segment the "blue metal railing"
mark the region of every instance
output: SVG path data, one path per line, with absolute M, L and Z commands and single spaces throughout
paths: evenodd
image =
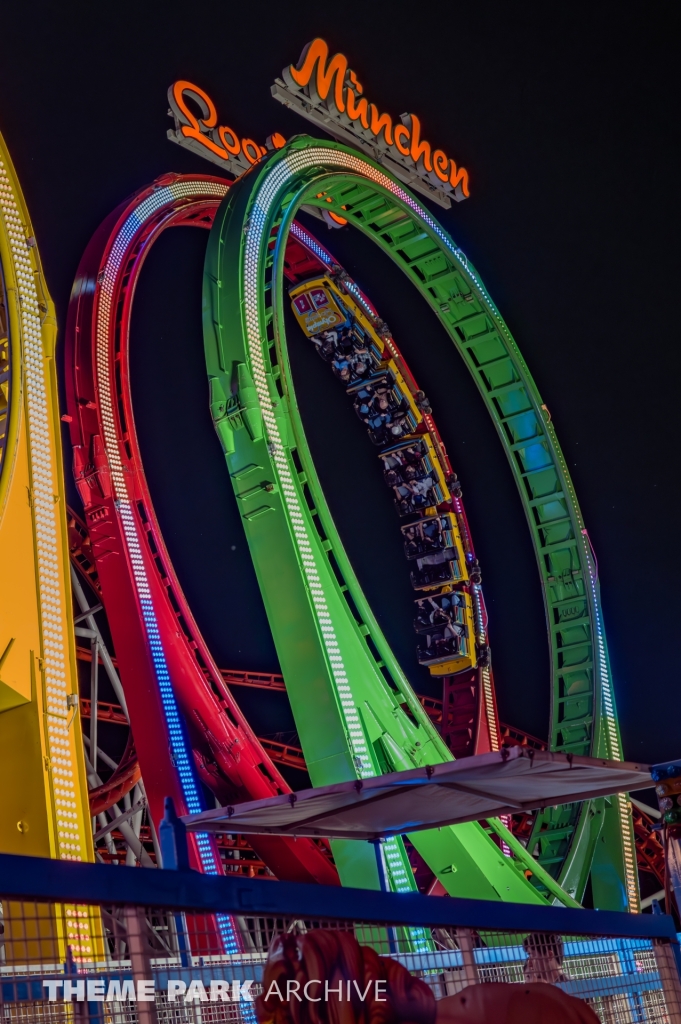
M 569 935 L 667 939 L 675 950 L 679 946 L 672 917 L 665 915 L 631 914 L 609 911 L 594 911 L 455 898 L 429 897 L 414 893 L 403 894 L 266 880 L 203 875 L 186 869 L 174 871 L 64 862 L 0 854 L 0 894 L 3 898 L 63 903 L 126 905 L 190 912 L 373 922 L 408 926 L 455 927 L 522 932 L 539 931 Z

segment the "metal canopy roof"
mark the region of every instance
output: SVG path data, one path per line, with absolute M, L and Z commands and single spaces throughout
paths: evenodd
M 650 766 L 515 747 L 431 766 L 323 787 L 185 816 L 181 819 L 191 831 L 299 836 L 373 840 L 412 832 L 601 797 L 651 787 Z

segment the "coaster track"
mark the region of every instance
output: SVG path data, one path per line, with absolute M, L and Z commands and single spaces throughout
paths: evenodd
M 105 602 L 116 649 L 121 650 L 120 671 L 128 697 L 129 713 L 138 744 L 152 814 L 157 820 L 163 795 L 171 791 L 181 807 L 184 799 L 164 742 L 164 730 L 151 735 L 141 722 L 157 721 L 161 711 L 155 690 L 156 665 L 138 658 L 147 633 L 143 615 L 132 601 L 138 583 L 123 528 L 111 529 L 116 516 L 109 507 L 113 494 L 104 423 L 114 421 L 119 450 L 127 457 L 124 465 L 135 501 L 129 503 L 139 536 L 147 541 L 140 545 L 166 659 L 202 778 L 224 802 L 236 800 L 244 790 L 241 776 L 224 756 L 224 750 L 247 743 L 246 754 L 239 749 L 239 759 L 249 758 L 258 771 L 250 774 L 251 798 L 288 789 L 268 755 L 268 749 L 281 762 L 281 744 L 264 740 L 259 748 L 224 683 L 241 682 L 241 674 L 218 672 L 192 618 L 164 546 L 142 468 L 129 389 L 128 338 L 132 298 L 147 251 L 163 229 L 179 225 L 209 228 L 227 184 L 210 178 L 167 176 L 122 205 L 98 231 L 83 259 L 73 293 L 67 333 L 67 363 L 73 370 L 67 389 L 76 482 L 85 507 L 87 527 L 72 512 L 69 521 L 72 560 L 80 573 L 92 584 Z M 281 876 L 307 881 L 329 876 L 332 867 L 314 844 L 266 840 L 253 843 L 274 872 Z M 326 268 L 313 249 L 292 238 L 287 253 L 287 279 L 292 283 Z M 494 703 L 486 707 L 483 688 L 478 688 L 474 750 L 490 749 L 490 729 L 496 734 Z M 98 359 L 106 368 L 101 377 L 112 390 L 103 416 L 102 388 L 95 378 Z M 244 677 L 272 685 L 274 676 L 246 673 Z M 299 755 L 292 755 L 296 767 L 305 766 Z M 216 716 L 215 694 L 224 705 Z M 112 557 L 128 551 L 128 558 Z M 131 616 L 138 628 L 130 630 Z M 242 732 L 235 732 L 234 719 Z
M 339 144 L 298 137 L 238 180 L 225 198 L 211 233 L 205 268 L 204 330 L 212 412 L 236 494 L 307 763 L 314 785 L 381 773 L 384 759 L 394 768 L 432 763 L 450 756 L 402 674 L 362 594 L 328 510 L 306 442 L 289 367 L 283 317 L 285 249 L 294 216 L 302 204 L 323 205 L 364 232 L 397 263 L 435 311 L 477 383 L 508 456 L 530 526 L 542 580 L 552 662 L 551 748 L 619 759 L 621 754 L 600 604 L 597 569 L 572 484 L 547 411 L 513 339 L 472 265 L 420 203 L 378 166 Z M 591 868 L 596 906 L 637 910 L 638 896 L 630 804 L 624 796 L 603 804 L 570 805 L 538 814 L 528 847 L 569 892 L 580 899 Z M 486 836 L 473 825 L 466 833 L 409 837 L 450 893 L 464 883 L 469 896 L 480 886 L 510 892 L 486 860 Z M 360 851 L 345 851 L 333 845 L 342 880 L 352 880 L 370 870 Z M 404 856 L 398 845 L 391 853 L 396 877 L 404 870 Z M 534 860 L 533 879 L 554 894 Z M 510 846 L 510 836 L 497 822 L 492 825 Z M 519 874 L 507 860 L 500 874 Z M 527 852 L 521 848 L 516 856 L 527 864 Z
M 86 771 L 78 705 L 78 681 L 69 572 L 69 555 L 55 362 L 56 322 L 54 306 L 47 291 L 31 221 L 11 159 L 0 136 L 0 551 L 2 555 L 2 585 L 0 589 L 0 759 L 2 783 L 0 790 L 0 848 L 3 852 L 90 862 L 94 857 L 88 808 Z M 91 950 L 89 935 L 77 936 L 78 922 L 59 924 L 59 956 L 65 956 L 67 938 L 73 938 L 77 952 Z M 90 928 L 86 917 L 82 929 Z
M 130 397 L 128 353 L 130 316 L 136 284 L 148 250 L 163 230 L 176 225 L 208 227 L 229 183 L 205 177 L 169 175 L 124 202 L 100 227 L 84 254 L 73 291 L 67 327 L 67 402 L 76 482 L 83 503 L 91 551 L 80 555 L 82 572 L 93 558 L 109 623 L 152 818 L 157 824 L 163 815 L 163 798 L 173 796 L 179 814 L 200 809 L 200 799 L 194 769 L 222 802 L 261 798 L 289 791 L 286 783 L 249 728 L 202 639 L 174 572 L 157 523 L 142 466 Z M 325 852 L 316 843 L 258 837 L 251 845 L 278 877 L 297 881 L 337 883 L 336 871 Z M 220 871 L 217 846 L 202 836 L 191 850 L 194 866 L 206 871 Z M 72 538 L 78 528 L 74 516 Z
M 187 766 L 191 749 L 201 777 L 223 802 L 285 791 L 285 783 L 242 717 L 225 684 L 238 683 L 218 671 L 195 624 L 175 576 L 157 524 L 142 468 L 129 391 L 127 339 L 134 288 L 149 247 L 164 228 L 179 225 L 209 227 L 228 184 L 215 179 L 169 175 L 136 194 L 107 220 L 93 240 L 80 267 L 69 318 L 67 364 L 74 368 L 68 396 L 76 478 L 86 510 L 94 560 L 105 590 L 114 639 L 126 689 L 136 694 L 138 730 L 144 737 L 140 760 L 153 815 L 158 821 L 160 796 L 171 791 L 180 807 L 188 806 L 169 733 L 173 697 L 187 727 L 189 744 L 184 753 Z M 585 829 L 583 821 L 597 818 L 591 809 L 560 809 L 559 820 L 537 822 L 542 837 L 530 845 L 539 855 L 535 862 L 516 842 L 516 861 L 499 862 L 499 848 L 479 829 L 483 852 L 491 847 L 503 877 L 510 870 L 510 885 L 486 878 L 485 867 L 460 870 L 448 849 L 443 863 L 442 850 L 429 858 L 447 891 L 470 895 L 472 885 L 491 898 L 540 899 L 542 893 L 570 902 L 554 881 L 578 878 L 572 892 L 581 896 L 599 829 Z M 354 620 L 366 647 L 374 643 L 373 668 L 381 671 L 381 687 L 401 692 L 396 718 L 406 713 L 407 723 L 431 732 L 427 741 L 440 760 L 450 756 L 431 727 L 373 621 L 349 566 L 340 572 L 363 621 Z M 326 879 L 334 870 L 321 850 L 267 839 L 260 854 L 279 878 Z M 285 254 L 278 243 L 279 270 L 291 285 L 328 270 L 333 258 L 299 228 L 289 239 Z M 487 684 L 475 687 L 475 750 L 497 745 L 491 672 Z M 327 530 L 323 550 L 343 559 L 341 542 L 329 542 L 330 517 L 311 465 L 310 472 L 294 467 L 311 481 L 312 502 Z M 149 639 L 149 615 L 139 597 L 147 586 L 156 626 L 151 657 L 139 658 Z M 342 875 L 360 878 L 363 885 L 372 875 L 371 864 L 344 866 L 344 855 L 335 851 Z M 407 857 L 397 844 L 392 854 L 394 880 L 405 877 L 412 888 Z M 165 723 L 157 736 L 147 737 L 142 721 Z M 302 461 L 310 459 L 305 442 L 291 446 Z M 292 422 L 290 438 L 302 435 L 302 423 Z M 240 743 L 238 763 L 224 753 Z M 282 388 L 293 394 L 292 382 L 281 374 Z M 126 500 L 122 505 L 116 487 L 126 483 Z M 510 838 L 500 823 L 492 823 L 501 838 Z M 455 854 L 460 865 L 465 859 L 459 844 Z M 332 203 L 345 207 L 334 188 Z M 173 687 L 159 682 L 166 670 Z M 268 675 L 262 674 L 261 686 L 273 683 Z M 239 394 L 229 380 L 226 393 Z

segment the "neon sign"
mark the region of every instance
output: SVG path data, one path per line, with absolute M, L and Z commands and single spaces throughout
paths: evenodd
M 336 54 L 330 58 L 328 44 L 317 37 L 305 47 L 297 64 L 286 67 L 271 89 L 274 97 L 339 140 L 362 150 L 411 187 L 446 207 L 451 206 L 451 198 L 460 201 L 469 197 L 468 171 L 456 164 L 442 149 L 435 149 L 421 134 L 421 122 L 415 114 L 403 114 L 396 125 L 389 114 L 383 113 L 363 95 L 363 87 L 343 54 Z
M 169 113 L 175 120 L 175 130 L 169 129 L 167 135 L 170 140 L 217 164 L 225 171 L 238 177 L 270 150 L 282 148 L 286 140 L 279 132 L 269 136 L 264 148 L 250 138 L 240 138 L 231 128 L 219 124 L 215 105 L 206 92 L 199 87 L 185 80 L 178 80 L 168 89 Z M 198 116 L 187 101 L 192 101 L 200 111 Z
M 420 119 L 414 114 L 402 114 L 397 123 L 366 98 L 362 85 L 343 54 L 330 55 L 327 42 L 317 37 L 305 47 L 297 64 L 286 67 L 271 89 L 273 97 L 342 142 L 361 150 L 410 187 L 445 207 L 450 207 L 452 197 L 458 202 L 469 197 L 469 178 L 467 170 L 423 137 Z M 238 177 L 270 150 L 281 148 L 286 142 L 278 132 L 269 136 L 264 147 L 249 138 L 240 138 L 232 128 L 219 124 L 216 106 L 204 90 L 188 81 L 179 79 L 168 89 L 169 111 L 176 127 L 167 131 L 168 138 L 220 166 L 223 171 Z M 324 210 L 324 219 L 333 226 L 345 223 L 342 217 Z

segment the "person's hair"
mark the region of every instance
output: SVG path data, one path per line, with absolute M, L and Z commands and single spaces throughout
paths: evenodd
M 523 948 L 529 956 L 554 957 L 561 963 L 564 956 L 564 946 L 562 938 L 558 935 L 551 933 L 540 933 L 534 932 L 527 935 L 523 941 Z
M 414 1024 L 435 1024 L 436 999 L 427 984 L 411 975 L 408 970 L 392 958 L 379 956 L 373 948 L 360 945 L 352 933 L 319 929 L 302 934 L 289 934 L 278 937 L 271 947 L 263 977 L 264 993 L 255 1001 L 259 1024 L 398 1024 L 401 1020 Z M 307 998 L 287 998 L 287 981 L 299 982 L 301 994 L 307 982 L 319 981 L 322 985 L 311 988 L 310 995 L 322 1000 L 316 1003 Z M 385 982 L 377 991 L 376 982 Z M 341 994 L 337 991 L 342 982 Z

